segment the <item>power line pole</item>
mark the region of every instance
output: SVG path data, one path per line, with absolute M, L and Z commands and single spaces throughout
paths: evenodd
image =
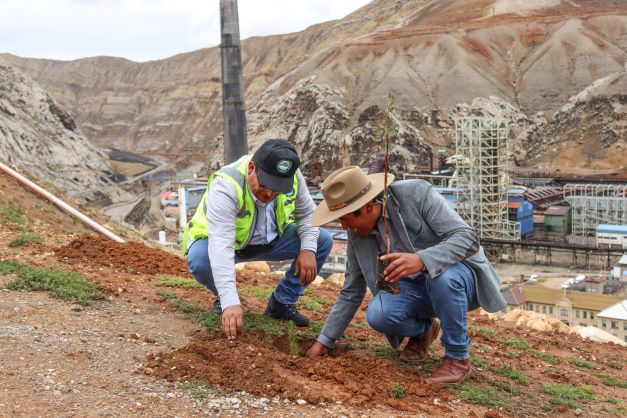
M 243 70 L 241 57 L 238 10 L 237 0 L 220 0 L 221 24 L 221 46 L 223 107 L 224 129 L 224 165 L 229 164 L 248 152 L 243 81 Z

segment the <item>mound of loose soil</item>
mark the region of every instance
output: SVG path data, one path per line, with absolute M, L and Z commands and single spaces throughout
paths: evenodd
M 150 248 L 135 242 L 118 243 L 104 236 L 99 236 L 83 236 L 73 241 L 67 245 L 57 250 L 57 254 L 60 259 L 75 264 L 82 264 L 102 266 L 109 266 L 140 274 L 168 274 L 182 276 L 188 276 L 188 270 L 186 260 L 161 250 Z
M 289 355 L 287 337 L 277 338 L 270 345 L 262 333 L 248 333 L 234 342 L 230 342 L 220 335 L 202 332 L 196 335 L 193 342 L 173 353 L 164 353 L 150 359 L 147 365 L 158 375 L 169 380 L 204 380 L 234 391 L 245 391 L 261 396 L 278 396 L 295 400 L 301 398 L 313 404 L 341 401 L 346 404 L 360 406 L 385 405 L 405 411 L 451 412 L 444 403 L 434 408 L 432 399 L 438 397 L 445 402 L 450 395 L 439 387 L 427 385 L 422 377 L 410 369 L 399 368 L 391 360 L 344 351 L 340 351 L 325 359 L 315 360 Z M 305 340 L 301 345 L 301 354 L 314 342 Z M 401 393 L 393 391 L 396 385 L 403 388 Z

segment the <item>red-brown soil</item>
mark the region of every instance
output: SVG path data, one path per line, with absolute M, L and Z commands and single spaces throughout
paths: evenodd
M 290 354 L 288 337 L 270 335 L 259 329 L 249 330 L 234 342 L 228 342 L 216 328 L 179 327 L 186 336 L 180 345 L 171 346 L 160 340 L 155 325 L 146 313 L 146 332 L 141 332 L 143 315 L 135 316 L 126 328 L 111 336 L 101 335 L 103 347 L 115 338 L 133 344 L 135 366 L 143 379 L 170 384 L 187 381 L 202 381 L 231 393 L 247 392 L 259 397 L 307 401 L 308 405 L 300 414 L 322 416 L 330 405 L 341 405 L 345 415 L 416 414 L 430 416 L 607 416 L 625 414 L 627 397 L 624 388 L 603 384 L 608 375 L 625 383 L 627 348 L 589 342 L 572 335 L 556 335 L 533 331 L 475 313 L 470 316 L 474 374 L 462 387 L 446 389 L 425 384 L 424 378 L 435 368 L 443 351 L 438 342 L 430 360 L 421 365 L 407 365 L 398 360 L 398 353 L 388 348 L 385 339 L 365 325 L 364 311 L 367 299 L 357 314 L 340 346 L 324 359 L 312 360 Z M 179 301 L 207 312 L 215 299 L 204 289 L 163 287 L 159 276 L 164 274 L 188 277 L 185 260 L 169 252 L 148 247 L 136 242 L 121 244 L 100 237 L 59 230 L 63 216 L 31 195 L 15 192 L 14 206 L 34 221 L 23 227 L 0 220 L 0 259 L 14 259 L 26 264 L 79 272 L 106 292 L 110 301 L 90 309 L 89 315 L 112 314 L 108 306 L 151 312 L 163 321 L 180 318 L 180 307 L 170 303 L 173 296 Z M 238 274 L 238 284 L 248 321 L 261 313 L 266 303 L 265 298 L 250 290 L 270 290 L 276 283 L 277 275 L 243 271 Z M 577 404 L 557 401 L 541 388 L 548 384 L 588 385 L 595 396 Z M 50 368 L 89 367 L 91 356 L 98 356 L 97 351 L 76 350 L 66 355 L 65 364 Z M 18 379 L 19 385 L 11 385 L 2 378 L 4 388 L 21 399 L 28 399 L 30 383 L 18 367 L 11 379 Z M 313 289 L 304 299 L 333 302 L 340 287 L 326 283 Z M 101 391 L 122 395 L 133 391 L 134 379 L 118 386 L 117 379 L 102 376 Z M 10 248 L 6 245 L 25 230 L 45 237 L 44 244 Z M 318 326 L 326 318 L 331 306 L 325 302 L 318 308 L 301 308 Z M 298 330 L 300 354 L 315 340 L 316 330 Z M 60 340 L 49 344 L 46 350 L 28 355 L 49 357 L 63 348 Z M 29 294 L 1 291 L 3 305 L 11 306 L 11 300 L 27 298 Z M 72 315 L 56 313 L 55 308 L 47 306 L 48 316 L 69 322 Z M 571 363 L 574 358 L 587 359 L 596 369 L 582 368 Z M 0 191 L 17 190 L 0 176 Z M 182 405 L 172 398 L 163 404 L 174 410 Z M 468 394 L 474 390 L 488 395 L 482 399 Z M 0 399 L 2 406 L 11 401 L 6 392 Z M 27 309 L 21 321 L 39 310 Z M 68 405 L 80 395 L 68 395 Z M 108 398 L 99 400 L 101 405 L 114 402 Z M 69 303 L 58 303 L 67 313 Z M 30 350 L 23 343 L 16 350 Z M 9 370 L 10 366 L 0 363 L 0 369 Z M 33 300 L 41 300 L 40 294 L 32 294 Z M 42 216 L 40 206 L 50 210 Z M 22 415 L 13 408 L 11 415 Z M 554 356 L 554 363 L 547 360 L 549 355 Z M 128 363 L 117 373 L 124 373 Z M 142 415 L 137 411 L 128 415 Z

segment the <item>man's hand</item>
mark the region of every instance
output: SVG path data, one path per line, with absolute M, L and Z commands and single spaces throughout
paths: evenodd
M 306 352 L 305 357 L 312 358 L 317 358 L 325 356 L 329 351 L 330 349 L 324 345 L 317 341 L 309 348 L 310 349 Z
M 312 251 L 308 250 L 302 250 L 297 258 L 295 265 L 294 275 L 300 277 L 300 283 L 305 286 L 311 283 L 316 278 L 317 272 L 316 254 Z
M 383 260 L 387 260 L 392 261 L 384 271 L 385 280 L 392 283 L 396 282 L 407 276 L 415 274 L 423 270 L 425 266 L 420 257 L 414 253 L 392 253 L 379 257 Z
M 243 329 L 244 312 L 241 306 L 235 305 L 227 308 L 223 311 L 222 318 L 222 331 L 226 337 L 230 340 L 235 339 L 237 335 L 242 333 Z

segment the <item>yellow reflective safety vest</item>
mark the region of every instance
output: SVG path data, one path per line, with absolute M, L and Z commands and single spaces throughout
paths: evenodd
M 236 232 L 234 249 L 239 250 L 245 247 L 252 237 L 256 212 L 255 200 L 248 186 L 248 165 L 253 155 L 246 155 L 217 171 L 209 177 L 207 188 L 199 205 L 194 215 L 184 229 L 182 248 L 186 255 L 190 244 L 196 240 L 208 237 L 208 221 L 206 215 L 206 210 L 208 195 L 212 182 L 219 177 L 225 179 L 235 186 L 238 195 L 239 209 L 236 218 Z M 275 213 L 279 236 L 281 236 L 287 226 L 295 221 L 295 201 L 298 194 L 299 184 L 299 177 L 295 173 L 292 193 L 286 194 L 281 193 L 277 195 Z

